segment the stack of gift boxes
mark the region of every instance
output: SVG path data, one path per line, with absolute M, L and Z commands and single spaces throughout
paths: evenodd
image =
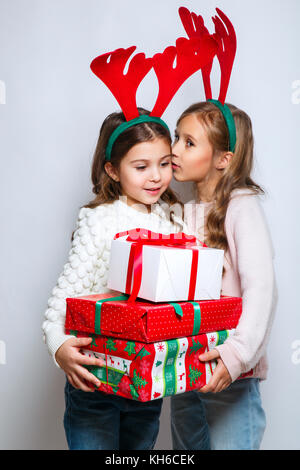
M 81 337 L 93 337 L 89 348 L 82 350 L 83 354 L 104 359 L 105 367 L 89 367 L 90 371 L 101 380 L 100 391 L 144 402 L 201 388 L 208 382 L 216 365 L 216 361 L 200 362 L 199 355 L 223 343 L 233 333 L 242 312 L 242 298 L 220 296 L 224 254 L 222 250 L 197 245 L 195 238 L 181 233 L 168 235 L 157 234 L 143 229 L 135 229 L 117 235 L 112 242 L 108 281 L 111 293 L 90 295 L 67 299 L 66 332 Z

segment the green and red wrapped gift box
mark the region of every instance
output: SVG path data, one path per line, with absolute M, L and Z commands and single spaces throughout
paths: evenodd
M 67 304 L 65 325 L 67 329 L 81 332 L 150 343 L 159 341 L 217 331 L 233 329 L 237 326 L 242 310 L 242 298 L 222 296 L 219 300 L 211 300 L 162 303 L 156 303 L 138 299 L 133 302 L 127 302 L 128 296 L 115 292 L 105 294 L 98 294 L 65 299 Z
M 98 390 L 110 394 L 114 394 L 127 398 L 144 402 L 201 388 L 208 382 L 216 365 L 215 361 L 203 363 L 199 359 L 200 354 L 207 351 L 224 342 L 228 336 L 232 334 L 234 330 L 228 330 L 150 343 L 145 343 L 108 337 L 93 335 L 93 340 L 89 348 L 82 351 L 85 355 L 103 358 L 107 365 L 103 367 L 87 367 L 102 382 Z M 79 337 L 87 336 L 82 333 L 72 332 Z M 242 377 L 252 375 L 250 373 Z

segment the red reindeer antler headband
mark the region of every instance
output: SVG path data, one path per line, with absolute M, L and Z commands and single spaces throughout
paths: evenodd
M 110 137 L 106 150 L 106 160 L 110 160 L 113 144 L 121 133 L 128 128 L 143 122 L 158 122 L 169 130 L 167 124 L 160 118 L 163 113 L 180 87 L 191 75 L 211 62 L 218 49 L 218 43 L 211 34 L 188 39 L 184 38 L 177 39 L 176 46 L 167 47 L 163 53 L 158 53 L 152 58 L 146 58 L 144 53 L 136 54 L 131 60 L 126 75 L 124 69 L 129 58 L 136 49 L 135 45 L 126 49 L 119 49 L 99 56 L 92 61 L 91 68 L 95 75 L 103 81 L 110 90 L 118 102 L 124 114 L 126 121 L 116 128 Z M 159 85 L 159 93 L 154 107 L 150 115 L 139 116 L 136 101 L 136 95 L 138 86 L 153 66 Z M 172 66 L 176 58 L 176 67 Z
M 234 152 L 236 141 L 236 130 L 234 120 L 231 112 L 225 101 L 236 51 L 237 43 L 234 27 L 228 18 L 220 9 L 215 8 L 220 18 L 216 16 L 212 18 L 215 28 L 215 32 L 213 35 L 219 46 L 216 54 L 220 65 L 221 75 L 220 91 L 218 100 L 213 100 L 210 81 L 210 75 L 214 57 L 202 69 L 202 74 L 206 99 L 214 104 L 219 108 L 223 115 L 227 125 L 229 133 L 230 150 Z M 199 38 L 206 37 L 209 33 L 204 24 L 202 16 L 189 11 L 186 7 L 180 7 L 179 13 L 182 23 L 189 38 Z

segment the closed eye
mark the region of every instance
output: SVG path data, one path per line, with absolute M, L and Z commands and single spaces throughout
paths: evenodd
M 165 167 L 171 164 L 171 156 L 169 156 L 169 159 L 162 162 L 159 164 L 163 167 Z M 136 170 L 141 171 L 145 170 L 148 167 L 145 165 L 141 165 L 137 167 L 135 167 Z

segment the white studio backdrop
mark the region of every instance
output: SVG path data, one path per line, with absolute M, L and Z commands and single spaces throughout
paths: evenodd
M 299 56 L 299 31 L 300 0 L 197 0 L 131 1 L 111 0 L 0 0 L 0 88 L 1 222 L 0 383 L 0 449 L 67 449 L 62 423 L 64 374 L 53 363 L 42 340 L 41 326 L 47 301 L 66 260 L 79 207 L 91 199 L 90 166 L 100 126 L 106 115 L 119 108 L 109 91 L 90 71 L 89 64 L 94 57 L 104 52 L 133 45 L 150 56 L 175 43 L 176 38 L 185 34 L 178 15 L 178 7 L 183 6 L 202 14 L 209 29 L 213 32 L 212 17 L 217 6 L 229 16 L 237 31 L 238 49 L 227 100 L 245 110 L 252 117 L 256 146 L 255 180 L 267 190 L 264 206 L 276 253 L 275 265 L 279 290 L 279 301 L 269 346 L 270 367 L 268 380 L 261 384 L 263 401 L 267 416 L 267 425 L 262 449 L 300 449 L 300 420 L 299 397 L 300 392 L 299 243 L 300 235 L 298 214 L 299 188 L 300 69 Z M 191 103 L 205 99 L 200 71 L 186 82 L 165 113 L 164 118 L 173 130 L 178 115 Z M 151 109 L 158 93 L 155 77 L 150 74 L 144 81 L 138 93 L 138 104 Z M 156 449 L 171 449 L 169 422 L 169 399 L 165 399 Z M 179 186 L 172 184 L 185 202 L 191 197 L 191 185 Z M 216 69 L 213 74 L 213 90 L 218 93 L 219 75 Z

